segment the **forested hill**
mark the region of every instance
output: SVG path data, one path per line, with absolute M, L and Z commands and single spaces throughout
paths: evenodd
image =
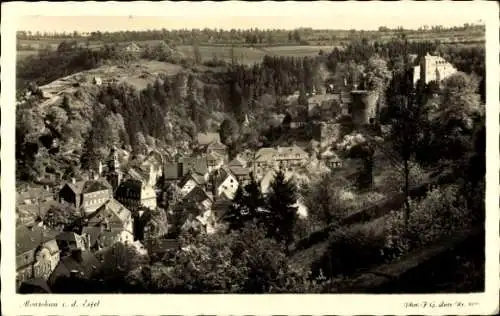
M 463 71 L 476 73 L 484 79 L 484 47 L 448 46 L 430 42 L 413 43 L 401 38 L 384 43 L 363 40 L 354 41 L 343 50 L 336 49 L 315 57 L 265 57 L 261 63 L 250 66 L 222 63 L 217 67 L 207 67 L 190 60 L 179 62 L 166 56 L 159 48 L 145 57 L 122 52 L 113 44 L 96 51 L 76 45 L 60 44 L 56 52 L 43 52 L 18 64 L 18 81 L 23 83 L 20 88 L 28 86 L 33 93 L 29 100 L 20 102 L 17 112 L 16 143 L 19 179 L 35 180 L 54 170 L 60 171 L 66 178 L 78 172 L 79 168 L 90 168 L 98 158 L 104 160 L 113 144 L 137 155 L 145 153 L 148 148 L 159 147 L 188 152 L 193 135 L 200 131 L 217 131 L 224 120 L 232 136 L 230 145 L 239 144 L 247 145 L 266 142 L 264 135 L 274 114 L 291 111 L 284 102 L 285 96 L 298 91 L 302 96 L 323 84 L 328 77 L 342 78 L 355 76 L 357 71 L 364 68 L 371 57 L 378 55 L 387 61 L 389 69 L 395 72 L 400 70 L 404 53 L 420 55 L 436 51 Z M 74 78 L 89 76 L 113 77 L 115 73 L 121 80 L 109 80 L 98 86 L 82 82 Z M 249 126 L 243 128 L 244 113 L 252 118 Z M 44 90 L 55 97 L 43 96 Z M 24 96 L 24 90 L 19 90 L 17 95 Z M 80 166 L 80 157 L 85 157 Z M 56 82 L 49 82 L 65 76 Z

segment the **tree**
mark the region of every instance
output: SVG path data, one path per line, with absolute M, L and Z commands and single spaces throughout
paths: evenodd
M 79 212 L 71 205 L 66 203 L 60 204 L 52 205 L 45 214 L 42 219 L 45 224 L 49 227 L 56 229 L 64 229 L 66 226 L 71 224 L 81 217 Z
M 334 179 L 333 174 L 323 174 L 318 182 L 310 186 L 304 195 L 306 207 L 309 211 L 308 216 L 314 221 L 325 225 L 329 225 L 337 222 L 346 215 L 346 210 L 342 203 L 339 190 L 340 184 L 337 183 L 338 180 Z
M 269 235 L 279 241 L 284 241 L 285 245 L 289 246 L 293 240 L 293 236 L 294 226 L 297 219 L 297 208 L 294 206 L 297 201 L 297 189 L 295 183 L 291 180 L 285 180 L 285 173 L 281 169 L 276 173 L 275 177 L 270 186 L 270 191 L 267 197 L 267 205 L 269 212 L 266 219 L 266 224 L 269 230 Z
M 229 234 L 219 233 L 212 235 L 202 235 L 192 236 L 181 241 L 183 250 L 177 252 L 173 257 L 151 267 L 151 282 L 139 282 L 145 284 L 151 284 L 151 290 L 160 292 L 179 293 L 245 293 L 249 294 L 262 293 L 311 293 L 318 292 L 320 287 L 314 282 L 310 281 L 306 272 L 292 269 L 289 264 L 286 255 L 282 246 L 274 240 L 266 237 L 265 228 L 249 222 L 241 231 L 233 231 Z
M 374 137 L 370 137 L 366 134 L 357 133 L 344 136 L 343 141 L 337 144 L 337 148 L 344 152 L 349 158 L 360 159 L 363 161 L 363 168 L 358 180 L 358 186 L 362 189 L 369 189 L 373 184 L 373 175 L 374 155 L 377 144 L 381 141 L 379 138 Z
M 230 144 L 238 138 L 239 127 L 236 121 L 231 118 L 227 117 L 221 124 L 219 130 L 220 138 L 223 143 L 227 145 Z
M 65 110 L 61 108 L 56 106 L 51 106 L 47 114 L 46 118 L 54 129 L 58 131 L 57 132 L 61 133 L 64 126 L 68 120 L 68 118 L 67 114 Z
M 122 280 L 125 275 L 142 265 L 149 263 L 149 258 L 146 249 L 139 249 L 137 243 L 129 244 L 125 244 L 120 242 L 116 242 L 110 247 L 105 249 L 100 255 L 102 264 L 100 268 L 100 276 L 106 279 Z
M 387 62 L 378 56 L 374 56 L 369 59 L 365 70 L 366 82 L 366 88 L 369 90 L 381 91 L 385 88 L 387 84 L 389 79 L 391 78 L 391 74 L 387 66 Z
M 244 186 L 240 185 L 236 191 L 235 196 L 227 214 L 226 218 L 230 224 L 230 229 L 241 229 L 247 222 L 255 220 L 260 222 L 262 219 L 263 211 L 263 207 L 265 207 L 265 201 L 258 183 L 252 173 L 250 182 Z

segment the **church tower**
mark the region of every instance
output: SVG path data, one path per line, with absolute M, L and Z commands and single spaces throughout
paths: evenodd
M 112 185 L 114 191 L 118 187 L 121 182 L 122 178 L 122 174 L 120 168 L 117 151 L 115 147 L 114 146 L 111 150 L 110 154 L 110 158 L 108 162 L 108 169 L 107 178 L 108 182 Z

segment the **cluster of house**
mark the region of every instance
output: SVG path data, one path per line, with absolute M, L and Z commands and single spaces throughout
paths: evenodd
M 311 159 L 310 155 L 298 146 L 268 148 L 262 148 L 246 155 L 240 155 L 229 161 L 226 146 L 222 144 L 218 133 L 199 133 L 197 139 L 197 153 L 190 157 L 176 157 L 168 161 L 162 153 L 153 151 L 142 162 L 134 164 L 120 162 L 120 150 L 112 150 L 109 161 L 104 165 L 100 163 L 93 172 L 85 178 L 72 180 L 63 184 L 59 190 L 54 193 L 41 189 L 32 189 L 18 195 L 17 214 L 34 213 L 41 209 L 47 209 L 53 204 L 66 205 L 80 212 L 81 218 L 77 227 L 70 232 L 55 231 L 45 226 L 40 217 L 34 222 L 19 221 L 16 236 L 17 269 L 18 285 L 37 279 L 45 280 L 49 285 L 55 282 L 61 276 L 66 277 L 74 271 L 89 270 L 86 265 L 78 261 L 83 257 L 93 262 L 98 253 L 118 242 L 126 244 L 138 244 L 137 237 L 134 231 L 133 212 L 137 212 L 140 216 L 149 209 L 152 213 L 158 209 L 157 202 L 163 193 L 159 188 L 167 183 L 176 188 L 179 196 L 178 203 L 182 208 L 191 214 L 183 225 L 184 229 L 195 226 L 209 233 L 216 230 L 225 212 L 230 206 L 239 186 L 246 184 L 251 178 L 252 172 L 261 186 L 262 192 L 266 193 L 278 167 L 284 170 L 287 178 L 296 176 L 303 168 L 307 168 Z M 161 239 L 158 226 L 153 222 L 147 229 L 149 238 Z M 339 159 L 334 153 L 324 153 L 321 157 L 326 161 L 332 161 L 334 168 Z M 159 244 L 171 243 L 167 247 L 175 247 L 175 243 L 163 238 Z M 161 178 L 165 183 L 157 183 Z M 31 199 L 26 192 L 31 192 Z M 79 254 L 75 257 L 76 250 Z

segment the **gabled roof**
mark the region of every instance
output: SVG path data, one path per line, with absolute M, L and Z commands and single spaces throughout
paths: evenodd
M 66 185 L 77 195 L 84 193 L 90 193 L 103 190 L 109 189 L 112 187 L 111 186 L 106 180 L 102 179 L 97 179 L 99 180 L 95 180 L 79 181 L 74 183 L 68 182 Z
M 210 199 L 210 197 L 201 187 L 197 186 L 192 190 L 185 196 L 183 200 L 186 201 L 192 201 L 198 203 L 202 202 L 208 199 Z
M 81 261 L 70 255 L 65 257 L 61 259 L 52 273 L 49 278 L 49 285 L 53 285 L 59 277 L 69 277 L 72 271 L 77 272 L 81 278 L 89 279 L 98 273 L 101 264 L 91 252 L 83 250 L 85 251 L 81 251 Z
M 116 188 L 116 193 L 117 195 L 128 196 L 128 192 L 135 192 L 133 193 L 141 192 L 142 188 L 142 182 L 134 179 L 128 179 L 122 182 L 121 182 L 117 189 Z
M 208 171 L 208 166 L 207 159 L 203 157 L 189 157 L 191 158 L 186 158 L 182 159 L 183 167 L 185 171 L 186 172 L 191 170 L 198 174 L 205 175 Z
M 303 158 L 308 157 L 308 154 L 301 148 L 295 145 L 294 145 L 290 147 L 279 147 L 276 152 L 277 152 L 278 157 L 281 159 L 296 159 L 298 154 L 299 158 Z
M 207 145 L 207 149 L 224 150 L 228 147 L 220 142 L 213 142 Z
M 231 167 L 240 167 L 244 168 L 245 167 L 247 163 L 244 159 L 240 157 L 236 157 L 228 163 L 228 166 Z
M 139 170 L 137 170 L 134 168 L 129 168 L 127 172 L 128 175 L 135 180 L 140 181 L 146 181 L 147 179 L 143 173 Z
M 198 133 L 197 136 L 197 141 L 198 145 L 200 145 L 205 146 L 210 144 L 211 143 L 216 142 L 220 143 L 221 142 L 219 133 L 216 133 L 211 132 L 207 133 Z
M 119 220 L 123 222 L 127 221 L 131 218 L 132 214 L 130 210 L 129 210 L 123 205 L 121 203 L 114 199 L 110 199 L 106 204 L 106 208 L 112 212 Z
M 74 183 L 70 182 L 66 184 L 76 195 L 78 195 L 82 193 L 84 186 L 86 182 L 87 181 L 78 181 Z
M 265 148 L 260 148 L 257 152 L 255 156 L 255 160 L 258 161 L 268 161 L 273 160 L 276 154 L 276 150 L 273 148 L 267 147 L 263 147 Z
M 110 199 L 94 212 L 90 214 L 86 217 L 89 225 L 98 225 L 102 223 L 107 223 L 117 228 L 121 229 L 125 223 L 131 216 L 131 212 L 124 206 L 120 203 L 114 199 Z M 107 213 L 108 216 L 106 216 L 102 213 Z
M 238 166 L 230 166 L 228 167 L 232 174 L 233 174 L 236 176 L 246 176 L 250 174 L 250 170 L 249 169 Z
M 130 50 L 137 51 L 141 49 L 135 42 L 132 42 L 130 43 L 126 46 L 127 51 L 128 50 Z
M 227 167 L 223 167 L 219 169 L 214 171 L 212 175 L 215 187 L 219 187 L 228 177 L 233 176 Z
M 193 180 L 199 185 L 201 185 L 205 183 L 206 182 L 204 176 L 203 176 L 192 171 L 189 171 L 181 180 L 179 184 L 180 187 L 183 187 L 189 180 Z

